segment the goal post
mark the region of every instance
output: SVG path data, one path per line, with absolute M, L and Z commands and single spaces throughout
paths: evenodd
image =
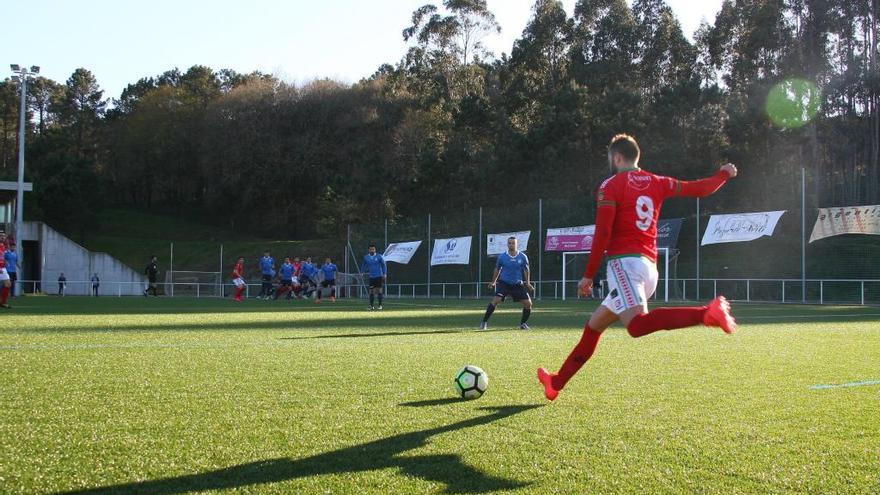
M 206 271 L 193 271 L 167 270 L 165 274 L 165 280 L 166 290 L 169 295 L 200 297 L 223 297 L 224 287 L 223 280 L 221 272 Z
M 566 269 L 576 256 L 583 255 L 589 255 L 592 251 L 567 251 L 562 253 L 563 257 L 562 270 L 562 301 L 566 300 L 567 296 L 567 284 L 572 280 L 580 280 L 580 277 L 573 279 L 568 279 Z M 663 270 L 662 279 L 664 294 L 664 302 L 669 302 L 669 283 L 670 275 L 669 271 L 670 261 L 670 248 L 666 247 L 658 248 L 658 254 L 662 255 Z M 656 298 L 656 290 L 654 296 Z

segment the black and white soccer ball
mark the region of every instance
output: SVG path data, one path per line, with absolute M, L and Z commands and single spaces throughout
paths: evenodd
M 471 365 L 467 365 L 458 372 L 455 377 L 454 384 L 456 394 L 465 399 L 474 399 L 478 398 L 484 394 L 488 388 L 489 380 L 488 374 L 479 367 Z

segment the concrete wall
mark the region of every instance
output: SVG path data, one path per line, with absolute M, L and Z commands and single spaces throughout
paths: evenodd
M 146 285 L 146 277 L 105 253 L 91 252 L 50 227 L 41 222 L 23 222 L 23 240 L 39 240 L 41 256 L 41 288 L 44 293 L 53 294 L 58 292 L 58 277 L 63 272 L 67 280 L 65 295 L 91 295 L 90 277 L 96 272 L 100 279 L 99 295 L 141 295 Z

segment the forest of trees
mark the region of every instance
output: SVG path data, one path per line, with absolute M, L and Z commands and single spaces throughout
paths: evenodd
M 571 17 L 557 0 L 536 0 L 529 23 L 508 54 L 488 54 L 481 41 L 500 28 L 483 0 L 448 0 L 416 9 L 410 26 L 402 26 L 401 59 L 350 85 L 327 79 L 294 86 L 262 72 L 246 74 L 200 66 L 167 72 L 129 84 L 118 98 L 108 98 L 87 68 L 77 69 L 66 82 L 35 78 L 28 91 L 27 179 L 36 183 L 27 212 L 66 230 L 86 231 L 101 208 L 118 207 L 186 212 L 256 235 L 292 238 L 339 235 L 346 223 L 365 222 L 449 208 L 504 204 L 515 189 L 521 200 L 591 194 L 608 172 L 605 157 L 608 139 L 617 132 L 634 133 L 646 149 L 642 160 L 651 170 L 691 178 L 706 175 L 722 161 L 735 161 L 743 172 L 742 183 L 758 190 L 772 183 L 785 195 L 798 190 L 800 169 L 805 166 L 820 206 L 880 203 L 880 45 L 878 29 L 879 0 L 726 0 L 714 21 L 701 25 L 690 42 L 669 6 L 658 0 L 579 0 Z M 771 87 L 791 77 L 814 82 L 822 94 L 817 116 L 800 128 L 774 127 L 764 108 Z M 8 79 L 0 85 L 0 179 L 16 178 L 18 108 L 17 85 Z

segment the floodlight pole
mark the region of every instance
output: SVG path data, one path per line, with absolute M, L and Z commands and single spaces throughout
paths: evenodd
M 20 74 L 20 108 L 19 131 L 18 175 L 17 186 L 16 209 L 16 223 L 15 232 L 16 242 L 20 245 L 19 254 L 23 263 L 23 243 L 21 239 L 23 227 L 23 199 L 24 177 L 25 137 L 26 101 L 27 70 L 22 68 Z
M 17 79 L 20 83 L 19 147 L 18 160 L 18 170 L 16 204 L 15 233 L 15 239 L 19 246 L 19 262 L 23 267 L 24 259 L 24 253 L 22 233 L 23 231 L 23 208 L 24 174 L 25 141 L 26 103 L 27 81 L 29 76 L 38 74 L 40 69 L 38 66 L 31 66 L 29 70 L 26 66 L 20 66 L 16 64 L 10 64 L 11 71 L 18 77 L 13 77 L 13 80 Z M 13 294 L 15 294 L 15 287 L 12 287 Z

